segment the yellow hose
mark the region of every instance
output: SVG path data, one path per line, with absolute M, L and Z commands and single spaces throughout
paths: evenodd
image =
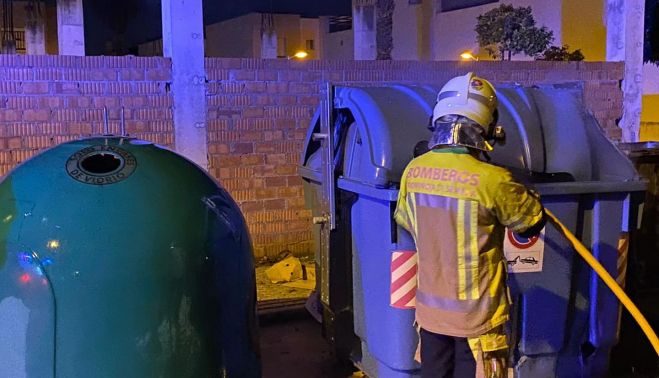
M 659 357 L 659 340 L 657 336 L 646 319 L 639 310 L 613 278 L 580 241 L 557 219 L 551 211 L 545 209 L 546 213 L 550 220 L 558 229 L 571 243 L 576 250 L 582 257 L 595 271 L 612 291 L 634 318 L 641 328 L 651 343 Z

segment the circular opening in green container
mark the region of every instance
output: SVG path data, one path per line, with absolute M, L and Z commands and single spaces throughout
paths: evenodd
M 102 175 L 114 172 L 120 169 L 123 165 L 123 157 L 109 153 L 94 153 L 83 158 L 80 162 L 80 168 L 90 174 L 97 175 Z

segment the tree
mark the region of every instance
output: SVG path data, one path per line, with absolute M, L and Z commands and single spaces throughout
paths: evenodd
M 514 7 L 510 5 L 503 4 L 477 17 L 477 24 L 475 29 L 479 46 L 485 49 L 493 59 L 510 60 L 513 55 L 523 53 L 529 56 L 534 56 L 545 50 L 553 40 L 553 32 L 545 27 L 536 27 L 536 23 L 533 17 L 531 7 Z
M 393 49 L 393 15 L 395 7 L 395 0 L 377 0 L 376 5 L 377 9 L 376 38 L 377 60 L 392 60 L 391 54 Z
M 541 54 L 536 57 L 536 60 L 559 61 L 581 61 L 585 59 L 585 57 L 579 48 L 571 52 L 569 50 L 569 45 L 564 45 L 560 47 L 556 46 L 551 46 L 548 48 Z

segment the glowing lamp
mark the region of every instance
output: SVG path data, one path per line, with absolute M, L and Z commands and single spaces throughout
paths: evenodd
M 305 51 L 301 51 L 303 50 L 299 51 L 298 51 L 293 55 L 288 58 L 290 60 L 291 58 L 304 59 L 308 57 L 308 53 Z
M 461 59 L 466 61 L 471 60 L 478 61 L 478 58 L 473 55 L 470 51 L 466 51 L 462 53 L 461 52 L 460 57 Z

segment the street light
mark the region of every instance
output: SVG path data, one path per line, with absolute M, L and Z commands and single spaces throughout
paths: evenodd
M 460 54 L 461 59 L 466 61 L 471 60 L 478 61 L 478 58 L 473 55 L 471 51 L 466 51 Z
M 298 51 L 294 54 L 293 55 L 288 57 L 287 59 L 289 60 L 293 58 L 302 59 L 304 59 L 308 57 L 308 53 L 305 51 L 299 50 L 301 51 Z

